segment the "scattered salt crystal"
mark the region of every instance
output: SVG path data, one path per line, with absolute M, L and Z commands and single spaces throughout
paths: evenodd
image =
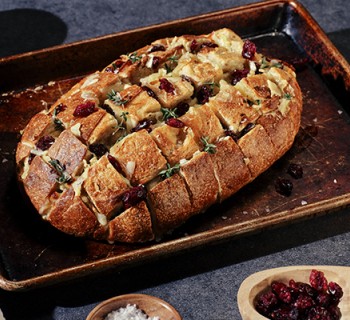
M 336 180 L 335 178 L 333 182 L 336 184 L 337 184 L 337 178 Z
M 2 161 L 2 163 L 4 163 L 8 162 L 8 159 L 4 158 Z
M 51 81 L 47 84 L 50 86 L 56 85 L 55 84 L 56 82 L 55 81 Z
M 303 200 L 301 201 L 301 205 L 307 205 L 307 201 Z
M 315 118 L 314 117 L 313 122 L 317 122 L 317 118 Z
M 341 110 L 339 110 L 337 111 L 340 116 L 343 112 L 342 110 Z
M 221 216 L 222 220 L 226 220 L 227 218 L 227 216 L 222 216 L 222 218 Z
M 245 215 L 249 213 L 246 211 L 241 212 Z
M 270 212 L 270 208 L 266 207 L 265 210 L 268 214 Z
M 106 320 L 131 320 L 129 319 L 138 320 L 160 320 L 160 318 L 158 317 L 150 317 L 141 310 L 137 308 L 135 304 L 133 305 L 128 304 L 125 308 L 122 307 L 109 313 L 105 319 Z

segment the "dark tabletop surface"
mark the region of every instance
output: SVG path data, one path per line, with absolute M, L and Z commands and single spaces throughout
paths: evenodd
M 160 297 L 173 305 L 185 319 L 201 320 L 206 319 L 213 320 L 240 319 L 236 298 L 238 289 L 242 281 L 250 274 L 265 269 L 290 265 L 350 265 L 350 211 L 347 209 L 310 220 L 275 229 L 209 246 L 196 249 L 175 256 L 154 261 L 122 271 L 106 275 L 100 275 L 94 278 L 26 292 L 10 292 L 0 291 L 0 307 L 6 319 L 61 319 L 85 319 L 89 312 L 101 301 L 124 293 L 144 293 Z M 108 34 L 120 31 L 233 7 L 253 2 L 244 0 L 190 1 L 98 0 L 93 1 L 83 0 L 60 1 L 36 0 L 1 0 L 0 5 L 0 57 Z M 346 0 L 300 0 L 346 58 L 350 61 L 350 2 Z

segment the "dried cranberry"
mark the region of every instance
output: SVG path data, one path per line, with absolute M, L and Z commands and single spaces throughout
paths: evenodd
M 54 110 L 55 110 L 54 113 L 55 111 L 55 115 L 57 115 L 61 112 L 67 109 L 67 106 L 61 103 L 57 105 Z
M 154 69 L 158 67 L 160 62 L 160 58 L 155 56 L 154 58 L 153 56 L 152 63 L 152 68 L 154 68 Z
M 301 295 L 300 293 L 294 303 L 294 306 L 299 309 L 306 309 L 310 308 L 315 305 L 315 303 L 314 301 L 309 295 L 301 293 Z
M 281 178 L 278 178 L 275 182 L 275 190 L 282 195 L 286 196 L 290 196 L 292 192 L 293 186 L 292 182 L 290 180 Z
M 250 40 L 246 40 L 243 45 L 242 56 L 243 58 L 251 60 L 253 59 L 256 52 L 256 45 L 252 42 Z
M 328 293 L 322 292 L 320 292 L 316 297 L 317 306 L 318 305 L 324 307 L 328 307 L 331 301 L 331 297 Z
M 337 283 L 333 282 L 329 282 L 328 287 L 329 292 L 332 298 L 332 303 L 336 302 L 337 303 L 339 302 L 343 295 L 343 291 L 342 289 Z
M 193 39 L 190 45 L 190 52 L 192 53 L 196 53 L 198 50 L 199 46 L 198 42 L 194 39 L 194 41 Z
M 278 300 L 276 296 L 272 291 L 269 291 L 259 296 L 259 298 L 257 299 L 255 307 L 256 307 L 257 311 L 266 316 L 268 316 L 270 310 L 271 312 L 272 308 L 278 304 Z
M 127 191 L 122 195 L 122 199 L 125 210 L 133 206 L 146 199 L 147 193 L 146 189 L 144 185 L 138 185 Z
M 231 130 L 227 129 L 225 129 L 225 135 L 230 137 L 235 141 L 237 142 L 239 138 L 240 137 Z
M 240 137 L 244 136 L 246 134 L 250 131 L 255 127 L 255 124 L 253 123 L 248 123 L 243 129 L 240 133 Z
M 183 102 L 179 103 L 176 107 L 176 113 L 179 117 L 183 115 L 188 111 L 190 106 L 189 105 L 189 104 L 185 102 Z
M 299 315 L 298 311 L 296 308 L 292 308 L 288 306 L 284 306 L 280 308 L 278 308 L 271 313 L 270 318 L 276 320 L 297 320 Z
M 132 130 L 131 128 L 131 132 L 135 132 L 139 131 L 143 129 L 147 130 L 147 132 L 151 132 L 152 130 L 150 126 L 155 123 L 154 122 L 154 121 L 150 119 L 143 119 L 145 120 L 141 120 Z
M 313 269 L 310 274 L 310 276 L 309 281 L 311 286 L 318 291 L 324 292 L 327 291 L 328 287 L 328 283 L 325 277 L 323 272 L 316 270 Z
M 287 173 L 291 175 L 293 178 L 298 179 L 302 178 L 303 176 L 303 168 L 299 165 L 294 163 L 290 163 L 289 168 L 288 167 Z
M 320 306 L 316 306 L 312 308 L 311 308 L 308 314 L 307 320 L 333 320 L 331 315 L 329 311 L 325 308 Z
M 170 94 L 174 94 L 175 92 L 175 88 L 171 82 L 165 78 L 162 78 L 158 81 L 160 82 L 159 89 L 164 90 L 168 93 Z
M 182 128 L 186 125 L 183 122 L 176 118 L 170 118 L 166 120 L 166 124 L 172 127 L 178 128 Z
M 335 305 L 330 305 L 327 309 L 331 315 L 332 316 L 332 320 L 339 320 L 341 317 L 341 313 L 339 307 L 338 307 Z
M 96 143 L 97 144 L 92 144 L 89 146 L 89 150 L 92 152 L 99 158 L 101 157 L 109 151 L 105 145 Z
M 153 90 L 146 86 L 142 86 L 141 88 L 145 91 L 146 91 L 149 96 L 156 99 L 157 98 L 156 95 Z
M 240 80 L 248 76 L 250 70 L 245 68 L 245 69 L 240 70 L 236 70 L 232 72 L 231 76 L 232 78 L 231 83 L 232 85 L 236 85 Z
M 73 114 L 73 116 L 78 117 L 86 117 L 98 110 L 97 109 L 94 102 L 88 101 L 88 102 L 78 105 L 75 110 Z
M 204 104 L 208 102 L 210 97 L 212 96 L 212 90 L 210 86 L 208 85 L 204 85 L 199 88 L 199 89 L 196 96 L 199 104 Z
M 288 286 L 281 282 L 273 282 L 271 285 L 271 287 L 273 291 L 282 302 L 287 303 L 287 304 L 291 302 L 292 297 L 290 289 L 289 290 Z
M 163 45 L 159 44 L 157 44 L 153 46 L 148 52 L 150 53 L 160 51 L 165 51 L 166 49 Z
M 51 146 L 55 141 L 55 139 L 51 136 L 44 136 L 40 138 L 36 144 L 36 148 L 44 151 L 50 148 Z
M 111 155 L 109 154 L 108 153 L 107 157 L 112 166 L 120 173 L 123 173 L 122 169 L 117 159 Z

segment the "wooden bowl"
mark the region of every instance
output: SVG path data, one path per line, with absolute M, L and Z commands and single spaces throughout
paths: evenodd
M 342 319 L 350 319 L 350 267 L 332 266 L 317 266 L 291 266 L 265 270 L 251 275 L 243 281 L 238 291 L 237 300 L 238 306 L 243 320 L 266 320 L 267 318 L 258 313 L 255 308 L 255 300 L 257 296 L 269 287 L 273 281 L 279 281 L 288 284 L 289 280 L 293 279 L 298 282 L 309 283 L 309 278 L 311 270 L 314 269 L 322 271 L 329 282 L 333 281 L 339 284 L 342 288 L 344 294 L 338 306 L 342 314 Z
M 158 316 L 162 320 L 182 320 L 182 318 L 175 308 L 168 303 L 164 301 L 159 298 L 153 296 L 142 294 L 128 294 L 124 295 L 120 295 L 102 302 L 93 309 L 85 320 L 104 320 L 109 313 L 122 307 L 126 307 L 128 304 L 132 305 L 136 305 L 139 309 L 143 310 L 149 317 L 153 317 Z

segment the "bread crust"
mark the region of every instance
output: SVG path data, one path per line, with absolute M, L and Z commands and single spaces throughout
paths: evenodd
M 273 163 L 289 150 L 299 129 L 302 109 L 302 94 L 293 70 L 281 61 L 269 59 L 256 52 L 249 59 L 243 56 L 244 41 L 232 31 L 224 28 L 205 35 L 190 35 L 161 39 L 135 51 L 121 56 L 103 70 L 85 77 L 59 98 L 49 109 L 34 116 L 24 130 L 16 151 L 17 172 L 32 203 L 39 213 L 56 228 L 71 235 L 107 241 L 129 243 L 151 241 L 171 231 L 215 203 L 225 200 L 270 167 Z

